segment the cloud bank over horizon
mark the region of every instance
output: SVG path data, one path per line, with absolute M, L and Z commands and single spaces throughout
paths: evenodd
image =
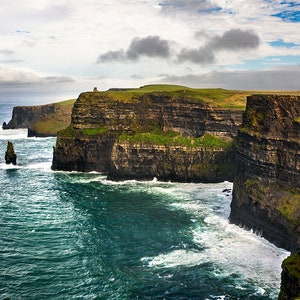
M 300 1 L 282 1 L 254 0 L 250 3 L 245 0 L 235 2 L 224 0 L 217 1 L 209 0 L 165 0 L 159 1 L 151 0 L 141 1 L 137 0 L 103 1 L 88 0 L 84 2 L 65 0 L 55 3 L 48 0 L 33 0 L 22 2 L 13 0 L 3 5 L 0 14 L 1 19 L 0 38 L 0 101 L 31 99 L 49 100 L 53 97 L 77 97 L 81 91 L 90 90 L 95 86 L 103 90 L 114 87 L 137 87 L 145 84 L 160 83 L 180 84 L 196 87 L 214 87 L 238 89 L 267 89 L 300 90 L 298 79 L 300 74 Z

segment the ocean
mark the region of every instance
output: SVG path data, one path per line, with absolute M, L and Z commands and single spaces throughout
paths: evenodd
M 0 299 L 204 299 L 277 299 L 280 285 L 281 262 L 290 253 L 277 247 L 260 237 L 228 222 L 231 198 L 232 183 L 200 184 L 152 181 L 126 181 L 116 182 L 108 180 L 105 175 L 93 172 L 87 174 L 75 172 L 51 172 L 52 153 L 56 138 L 27 138 L 27 130 L 21 129 L 4 131 L 0 129 L 0 220 L 1 224 L 0 239 Z M 17 158 L 17 166 L 5 165 L 4 157 L 8 139 L 13 142 Z M 1 123 L 11 118 L 11 104 L 0 104 Z

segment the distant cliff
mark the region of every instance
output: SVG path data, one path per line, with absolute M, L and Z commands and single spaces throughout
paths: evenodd
M 236 155 L 238 168 L 234 181 L 233 196 L 230 219 L 233 223 L 253 229 L 277 245 L 291 251 L 300 250 L 300 96 L 255 95 L 248 98 L 246 110 L 242 125 L 238 132 L 236 147 Z
M 232 141 L 242 120 L 242 110 L 215 107 L 196 98 L 195 91 L 191 91 L 133 93 L 125 91 L 110 91 L 108 92 L 94 92 L 82 93 L 74 104 L 71 125 L 59 133 L 56 146 L 54 150 L 52 169 L 58 170 L 97 171 L 107 173 L 110 178 L 119 179 L 151 179 L 155 177 L 161 180 L 192 181 L 213 182 L 233 179 L 235 168 L 233 153 Z
M 28 136 L 56 136 L 58 131 L 61 130 L 70 124 L 71 118 L 71 111 L 75 100 L 68 100 L 66 101 L 50 104 L 35 106 L 18 106 L 13 108 L 12 118 L 7 124 L 3 122 L 3 129 L 7 129 L 28 128 Z

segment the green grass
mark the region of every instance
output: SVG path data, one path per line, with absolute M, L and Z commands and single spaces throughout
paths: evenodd
M 59 136 L 62 137 L 73 137 L 77 135 L 81 131 L 74 129 L 72 125 L 70 125 L 68 126 L 63 129 L 59 131 Z
M 157 85 L 149 85 L 134 89 L 128 89 L 120 90 L 114 89 L 103 92 L 89 92 L 81 94 L 81 101 L 87 101 L 90 103 L 96 103 L 100 100 L 111 101 L 117 101 L 127 103 L 132 103 L 150 100 L 150 97 L 146 96 L 152 93 L 164 94 L 174 98 L 174 101 L 181 101 L 184 99 L 191 101 L 200 102 L 218 107 L 230 109 L 245 109 L 246 101 L 246 97 L 251 93 L 243 91 L 227 90 L 218 88 L 210 89 L 198 89 L 175 85 L 165 85 L 159 84 Z
M 40 134 L 51 135 L 55 135 L 59 131 L 63 129 L 70 124 L 71 120 L 71 113 L 75 100 L 76 99 L 66 100 L 61 102 L 50 104 L 55 106 L 55 112 L 44 115 L 39 116 L 35 121 L 29 128 Z
M 146 97 L 151 93 L 166 94 L 170 97 L 174 97 L 174 101 L 181 101 L 185 99 L 191 101 L 199 102 L 221 108 L 228 109 L 245 110 L 247 96 L 254 94 L 277 94 L 281 95 L 285 94 L 294 95 L 300 95 L 300 92 L 296 91 L 254 91 L 232 90 L 228 90 L 220 88 L 194 88 L 178 85 L 157 84 L 153 85 L 148 85 L 132 89 L 113 89 L 102 92 L 91 92 L 83 93 L 81 97 L 81 101 L 87 101 L 91 103 L 96 103 L 100 100 L 121 102 L 128 103 L 132 103 L 144 101 L 144 102 L 151 101 L 150 97 Z
M 209 134 L 205 134 L 204 136 L 196 138 L 183 137 L 177 133 L 172 131 L 166 132 L 154 132 L 138 133 L 133 135 L 122 133 L 119 138 L 120 142 L 127 141 L 131 143 L 143 143 L 155 145 L 176 146 L 182 146 L 190 148 L 198 148 L 196 147 L 205 148 L 227 148 L 231 146 L 233 142 L 226 141 L 214 136 Z
M 289 220 L 294 224 L 296 225 L 300 223 L 299 217 L 300 211 L 300 194 L 296 192 L 289 191 L 285 191 L 283 195 L 282 196 L 280 204 L 277 207 L 278 211 Z
M 295 253 L 290 256 L 283 261 L 283 266 L 287 269 L 289 274 L 298 279 L 299 283 L 300 281 L 300 252 L 296 253 Z
M 82 129 L 82 133 L 85 135 L 93 136 L 101 134 L 106 132 L 109 130 L 104 126 L 100 126 L 97 128 L 86 128 Z
M 300 222 L 299 216 L 300 214 L 300 195 L 297 191 L 293 191 L 286 189 L 281 188 L 276 185 L 265 185 L 256 180 L 250 179 L 248 178 L 244 183 L 246 192 L 251 195 L 254 196 L 257 201 L 264 205 L 270 200 L 268 195 L 276 195 L 280 201 L 275 202 L 274 200 L 272 204 L 277 211 L 294 225 L 298 225 Z

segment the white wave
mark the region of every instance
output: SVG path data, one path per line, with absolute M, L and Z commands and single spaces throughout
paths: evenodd
M 28 130 L 26 129 L 13 129 L 3 130 L 1 127 L 0 132 L 0 140 L 12 140 L 23 139 L 27 138 L 27 134 Z
M 24 167 L 24 168 L 29 169 L 34 169 L 46 171 L 50 171 L 51 169 L 51 167 L 52 163 L 48 161 L 47 162 L 43 162 L 35 163 L 25 166 Z
M 160 268 L 174 268 L 178 266 L 184 266 L 188 267 L 200 265 L 207 262 L 213 263 L 215 271 L 215 276 L 225 277 L 234 274 L 239 274 L 239 277 L 252 282 L 257 285 L 257 294 L 265 294 L 265 288 L 272 288 L 276 291 L 279 286 L 281 270 L 281 262 L 290 254 L 286 250 L 278 248 L 267 240 L 228 222 L 228 216 L 230 209 L 230 205 L 231 197 L 226 196 L 222 189 L 228 188 L 232 188 L 230 183 L 218 185 L 207 185 L 204 190 L 201 185 L 195 186 L 189 186 L 188 190 L 179 190 L 183 187 L 178 187 L 178 193 L 184 200 L 180 200 L 170 203 L 170 208 L 186 211 L 191 217 L 191 225 L 190 229 L 193 236 L 193 241 L 198 247 L 192 250 L 182 249 L 178 249 L 163 253 L 153 257 L 146 257 L 142 259 L 143 263 L 149 267 Z
M 9 164 L 1 163 L 0 165 L 0 169 L 6 170 L 15 169 L 19 169 L 22 167 L 18 165 Z
M 200 252 L 194 251 L 185 250 L 181 249 L 182 250 L 175 250 L 168 253 L 161 254 L 155 257 L 145 257 L 140 260 L 147 264 L 149 267 L 166 268 L 171 268 L 181 266 L 185 266 L 189 267 L 202 264 L 203 263 L 207 262 L 207 259 L 204 254 Z
M 30 140 L 39 141 L 56 140 L 55 139 L 57 138 L 55 137 L 49 137 L 45 136 L 47 137 L 28 137 L 29 142 Z

